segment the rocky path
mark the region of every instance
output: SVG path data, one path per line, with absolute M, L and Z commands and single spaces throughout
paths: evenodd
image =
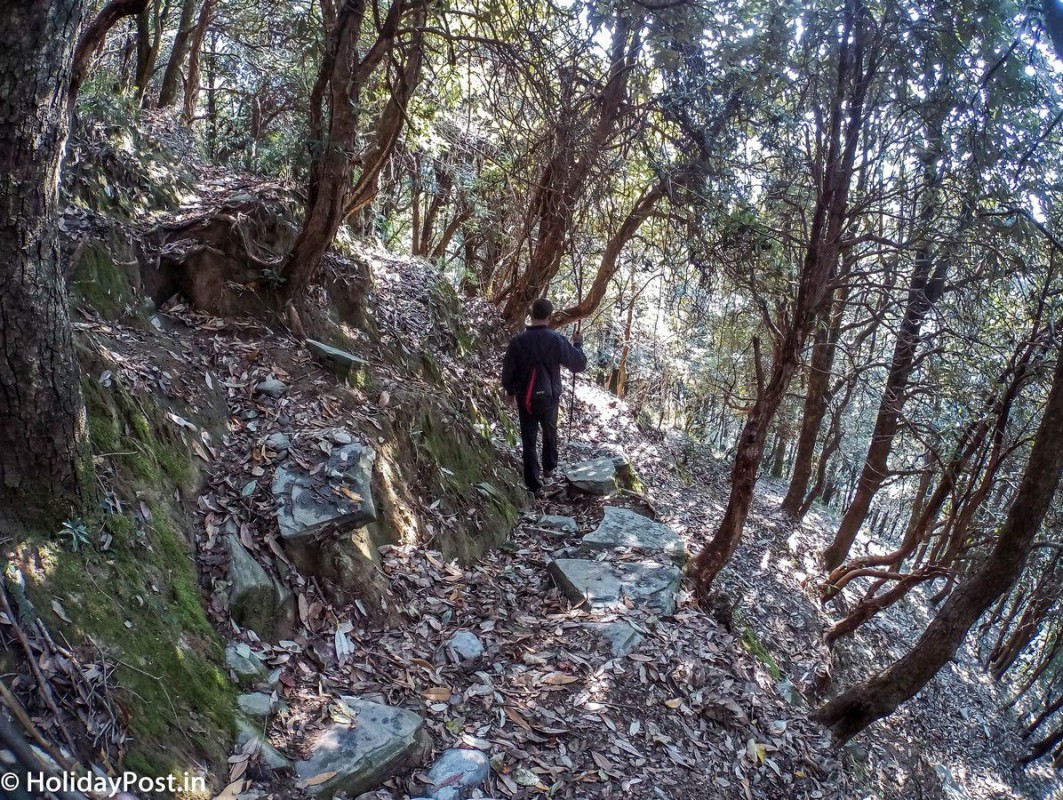
M 230 420 L 224 443 L 204 438 L 201 457 L 214 468 L 200 502 L 199 552 L 216 623 L 230 634 L 226 665 L 242 687 L 239 743 L 231 758 L 225 798 L 360 797 L 364 800 L 507 798 L 816 798 L 971 797 L 980 800 L 1049 796 L 1055 784 L 1045 771 L 1022 772 L 1012 762 L 1022 746 L 997 708 L 998 688 L 985 685 L 970 659 L 943 674 L 920 699 L 840 753 L 807 712 L 824 694 L 886 662 L 926 617 L 917 605 L 875 621 L 833 657 L 819 642 L 829 619 L 804 586 L 815 577 L 814 557 L 833 522 L 815 514 L 795 529 L 775 516 L 775 487 L 762 483 L 744 546 L 720 581 L 721 601 L 712 614 L 696 605 L 680 571 L 722 514 L 726 465 L 703 448 L 638 427 L 625 403 L 581 382 L 575 421 L 564 429 L 566 475 L 548 499 L 527 510 L 505 544 L 467 565 L 445 559 L 429 545 L 386 545 L 375 564 L 321 545 L 314 534 L 325 521 L 370 526 L 378 509 L 370 478 L 385 394 L 344 406 L 327 391 L 335 374 L 290 341 L 261 329 L 220 329 L 214 320 L 171 309 L 181 324 L 169 332 L 183 363 L 166 368 L 179 385 L 185 372 L 225 393 Z M 378 586 L 382 607 L 346 602 L 329 588 L 331 575 Z M 112 343 L 136 369 L 145 334 L 125 332 Z M 452 522 L 437 510 L 439 498 L 422 493 L 419 500 L 441 529 Z M 962 697 L 968 718 L 950 708 L 949 697 Z M 417 311 L 392 316 L 421 321 Z

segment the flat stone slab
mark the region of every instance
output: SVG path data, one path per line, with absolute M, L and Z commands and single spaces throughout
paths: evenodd
M 284 464 L 277 468 L 272 485 L 282 539 L 293 542 L 309 539 L 328 529 L 351 529 L 363 526 L 376 519 L 376 511 L 372 496 L 372 473 L 376 453 L 368 446 L 356 442 L 333 448 L 325 466 L 315 475 L 307 474 L 295 464 Z
M 580 463 L 568 468 L 564 472 L 565 477 L 575 488 L 586 493 L 605 496 L 614 493 L 616 489 L 615 477 L 616 473 L 616 466 L 611 458 L 604 457 Z
M 331 371 L 345 377 L 355 370 L 359 370 L 368 366 L 368 362 L 353 354 L 339 349 L 318 341 L 309 339 L 305 342 L 307 347 L 314 356 L 325 362 Z
M 294 769 L 301 782 L 312 782 L 305 789 L 313 795 L 330 798 L 342 791 L 353 797 L 376 787 L 387 779 L 417 763 L 423 755 L 425 747 L 422 718 L 412 712 L 364 700 L 350 695 L 341 698 L 354 717 L 353 726 L 333 724 L 316 734 L 307 748 L 314 756 L 308 760 L 296 762 Z
M 609 645 L 610 653 L 615 657 L 622 657 L 628 655 L 636 650 L 645 638 L 628 623 L 618 621 L 609 623 L 585 623 L 581 625 Z
M 685 545 L 679 536 L 669 527 L 626 509 L 607 506 L 604 510 L 604 518 L 597 528 L 583 537 L 582 542 L 583 549 L 591 551 L 613 550 L 627 548 L 634 548 L 652 555 L 663 555 L 676 564 L 682 565 L 687 559 Z
M 585 559 L 562 558 L 551 561 L 548 569 L 558 587 L 575 603 L 587 603 L 593 610 L 626 609 L 625 599 L 629 600 L 637 607 L 662 615 L 671 615 L 675 610 L 677 593 L 681 578 L 681 571 L 675 565 L 663 565 L 652 561 L 611 563 Z
M 573 517 L 560 515 L 540 515 L 537 520 L 537 524 L 542 527 L 564 532 L 574 532 L 578 531 L 578 525 L 576 521 Z

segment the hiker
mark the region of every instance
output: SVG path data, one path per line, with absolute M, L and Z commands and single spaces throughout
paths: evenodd
M 554 305 L 542 297 L 533 303 L 530 310 L 531 323 L 525 330 L 511 339 L 503 362 L 502 383 L 508 401 L 517 405 L 521 432 L 524 482 L 528 489 L 539 497 L 545 480 L 549 481 L 558 464 L 557 420 L 562 388 L 560 368 L 564 367 L 576 373 L 586 369 L 587 359 L 582 350 L 582 335 L 577 331 L 572 338 L 572 343 L 549 327 Z M 542 458 L 542 473 L 537 452 L 537 440 L 540 427 L 543 435 Z

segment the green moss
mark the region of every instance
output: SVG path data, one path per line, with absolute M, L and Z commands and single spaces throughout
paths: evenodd
M 54 543 L 38 544 L 33 560 L 42 568 L 28 571 L 27 589 L 32 602 L 46 613 L 53 596 L 63 603 L 72 625 L 54 616 L 47 621 L 73 641 L 92 641 L 118 665 L 116 676 L 123 704 L 128 709 L 132 742 L 127 767 L 160 776 L 173 769 L 187 767 L 189 754 L 222 764 L 228 749 L 234 718 L 235 690 L 219 666 L 223 657 L 222 646 L 206 618 L 195 577 L 193 560 L 164 507 L 152 504 L 150 523 L 125 515 L 113 515 L 105 521 L 109 530 L 125 531 L 131 535 L 115 535 L 110 549 L 104 552 L 84 548 L 76 552 L 61 551 Z
M 116 263 L 112 254 L 113 243 L 96 240 L 88 243 L 81 250 L 76 263 L 71 287 L 75 301 L 91 307 L 106 319 L 118 319 L 137 304 L 136 286 L 140 283 L 136 265 L 124 266 Z
M 121 503 L 122 513 L 87 515 L 85 522 L 94 544 L 72 552 L 46 533 L 28 534 L 15 549 L 18 564 L 27 580 L 27 593 L 50 627 L 60 629 L 69 641 L 100 649 L 116 666 L 117 697 L 128 712 L 131 742 L 123 767 L 145 775 L 164 775 L 200 762 L 223 764 L 231 742 L 234 721 L 235 690 L 223 671 L 223 645 L 207 619 L 190 545 L 181 532 L 189 523 L 174 502 L 175 488 L 187 493 L 198 479 L 188 446 L 150 398 L 133 396 L 116 376 L 107 387 L 87 377 L 83 383 L 90 438 L 100 476 Z M 81 355 L 88 375 L 100 374 L 103 367 Z M 52 612 L 52 599 L 61 602 L 69 623 Z M 108 549 L 102 549 L 105 532 L 109 534 Z
M 734 614 L 734 623 L 739 633 L 740 641 L 744 649 L 760 661 L 775 681 L 781 680 L 783 676 L 781 671 L 773 656 L 766 646 L 761 642 L 743 614 L 736 608 Z

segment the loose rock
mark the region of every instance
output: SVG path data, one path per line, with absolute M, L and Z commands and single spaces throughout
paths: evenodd
M 266 395 L 273 398 L 279 398 L 284 394 L 286 387 L 284 383 L 276 379 L 269 379 L 259 383 L 255 388 L 256 393 Z
M 625 598 L 637 606 L 658 614 L 669 615 L 675 611 L 677 593 L 681 576 L 680 570 L 672 565 L 665 566 L 651 561 L 612 564 L 586 559 L 557 559 L 550 562 L 549 571 L 555 582 L 574 603 L 585 603 L 594 610 L 626 609 Z
M 478 750 L 460 749 L 451 749 L 444 752 L 428 772 L 427 779 L 435 788 L 430 794 L 431 800 L 457 800 L 464 796 L 463 790 L 468 790 L 476 787 L 486 781 L 490 773 L 490 762 L 487 756 Z

